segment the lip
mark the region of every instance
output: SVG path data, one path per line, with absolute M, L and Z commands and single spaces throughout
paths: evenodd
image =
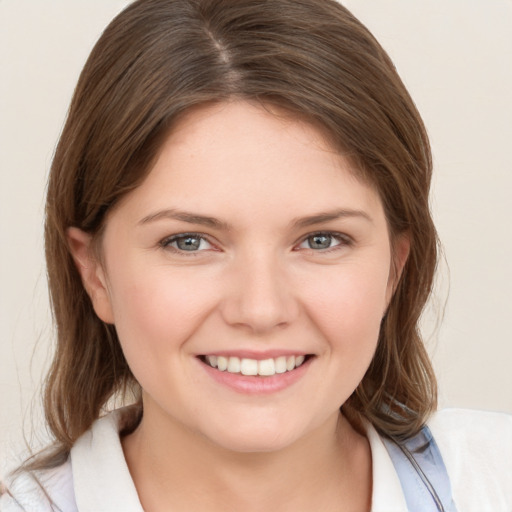
M 305 376 L 314 358 L 314 356 L 306 359 L 304 363 L 296 369 L 280 374 L 276 374 L 272 376 L 248 376 L 237 373 L 232 373 L 225 371 L 220 371 L 212 367 L 197 357 L 198 362 L 206 373 L 210 377 L 218 383 L 231 389 L 239 393 L 249 395 L 266 395 L 279 392 L 295 384 Z M 248 356 L 249 352 L 237 352 L 236 353 L 230 352 L 215 352 L 210 355 L 222 355 L 227 354 L 234 356 L 241 357 L 239 354 L 245 354 L 241 356 L 259 360 L 286 355 L 301 355 L 296 352 L 285 353 L 281 350 L 274 356 L 269 356 L 272 352 L 258 353 L 256 358 L 254 353 Z
M 290 356 L 294 355 L 296 356 L 303 355 L 305 356 L 309 354 L 303 351 L 283 350 L 252 351 L 248 350 L 227 351 L 219 351 L 211 352 L 198 355 L 199 356 L 210 356 L 214 355 L 216 356 L 245 358 L 249 359 L 260 360 L 271 359 L 277 358 L 283 356 Z

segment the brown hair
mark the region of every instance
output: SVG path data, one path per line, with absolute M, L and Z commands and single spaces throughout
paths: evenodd
M 407 232 L 411 242 L 409 257 L 382 325 L 377 351 L 365 377 L 342 409 L 353 419 L 366 418 L 383 434 L 404 438 L 418 431 L 436 404 L 436 382 L 418 328 L 418 319 L 431 290 L 437 255 L 437 238 L 429 210 L 428 197 L 431 175 L 430 147 L 422 120 L 387 54 L 363 25 L 349 11 L 334 0 L 139 0 L 128 6 L 104 31 L 82 71 L 51 168 L 46 207 L 46 253 L 51 300 L 57 331 L 56 352 L 46 384 L 45 407 L 47 422 L 56 439 L 57 452 L 38 463 L 38 467 L 59 463 L 75 441 L 97 419 L 109 398 L 136 384 L 123 355 L 114 326 L 103 323 L 95 314 L 70 253 L 65 230 L 74 225 L 99 239 L 107 212 L 128 192 L 138 186 L 149 171 L 163 141 L 180 115 L 196 105 L 238 98 L 274 105 L 323 127 L 334 147 L 352 159 L 361 177 L 373 185 L 381 196 L 392 238 Z

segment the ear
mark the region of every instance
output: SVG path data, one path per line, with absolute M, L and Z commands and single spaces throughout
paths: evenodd
M 75 227 L 71 227 L 67 229 L 67 238 L 70 251 L 81 278 L 84 287 L 91 300 L 94 309 L 97 315 L 103 322 L 114 324 L 114 318 L 111 301 L 107 285 L 107 282 L 104 270 L 94 253 L 91 235 Z
M 409 233 L 405 232 L 395 237 L 392 243 L 392 258 L 386 300 L 388 306 L 395 292 L 399 282 L 410 252 L 410 246 L 411 242 Z

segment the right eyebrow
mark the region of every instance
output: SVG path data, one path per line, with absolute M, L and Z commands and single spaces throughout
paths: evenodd
M 225 230 L 227 231 L 233 228 L 229 224 L 214 217 L 202 215 L 177 209 L 163 209 L 148 215 L 139 221 L 137 225 L 142 225 L 164 219 L 168 219 L 177 220 L 188 223 L 202 225 L 220 230 Z

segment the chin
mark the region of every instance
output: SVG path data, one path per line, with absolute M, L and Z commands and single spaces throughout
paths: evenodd
M 283 432 L 277 434 L 268 432 L 268 434 L 257 433 L 257 434 L 234 433 L 223 438 L 210 438 L 210 440 L 223 449 L 231 452 L 240 453 L 250 453 L 254 454 L 259 453 L 269 453 L 282 451 L 294 443 L 297 440 L 292 436 L 283 435 Z
M 258 421 L 246 422 L 248 421 L 233 421 L 226 424 L 215 426 L 210 424 L 209 432 L 203 431 L 202 434 L 211 442 L 225 450 L 238 453 L 268 453 L 281 451 L 293 445 L 308 435 L 310 429 L 305 425 L 290 424 L 287 420 L 281 421 L 275 418 L 262 418 Z

